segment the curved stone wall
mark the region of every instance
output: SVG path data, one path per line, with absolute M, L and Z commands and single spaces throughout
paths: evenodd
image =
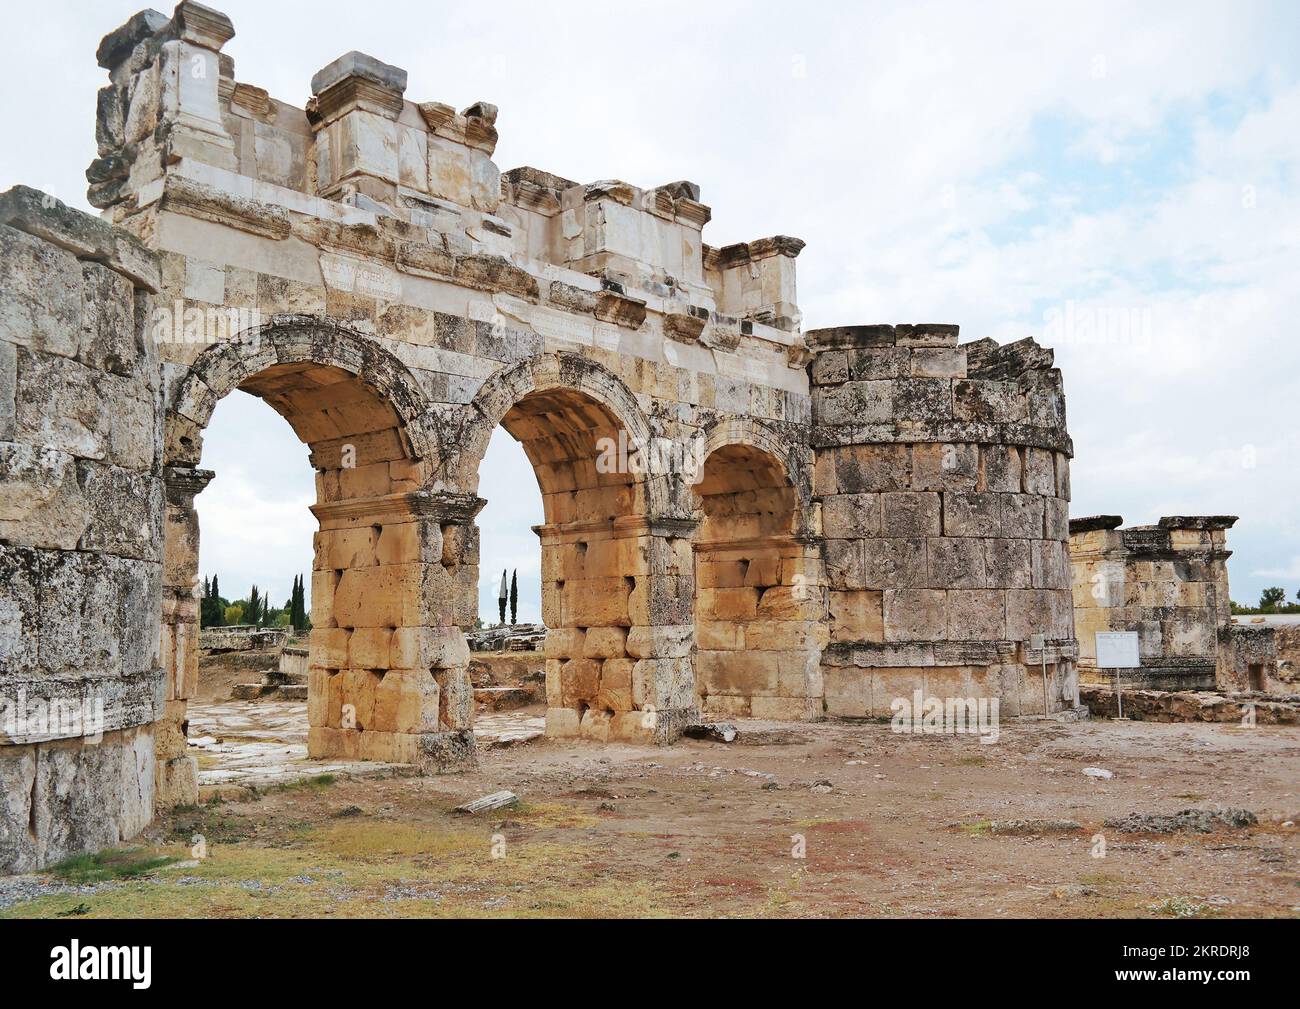
M 957 326 L 878 325 L 815 330 L 805 334 L 813 354 L 814 494 L 820 503 L 829 596 L 830 640 L 822 659 L 828 715 L 887 718 L 895 698 L 998 697 L 1002 714 L 1040 713 L 1074 704 L 1077 645 L 1074 638 L 1068 546 L 1069 443 L 1060 372 L 1052 367 L 1052 353 L 1029 340 L 1001 347 L 989 339 L 959 346 Z

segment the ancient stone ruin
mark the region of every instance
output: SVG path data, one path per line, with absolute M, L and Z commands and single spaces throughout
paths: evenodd
M 1229 589 L 1227 535 L 1237 516 L 1163 516 L 1156 525 L 1122 528 L 1121 516 L 1101 515 L 1070 520 L 1070 549 L 1074 588 L 1074 621 L 1079 643 L 1078 671 L 1083 702 L 1095 713 L 1165 721 L 1241 721 L 1243 717 L 1269 724 L 1300 724 L 1300 676 L 1300 628 L 1257 625 L 1232 617 Z M 1099 669 L 1095 633 L 1112 631 L 1137 632 L 1141 667 L 1137 669 Z M 1121 706 L 1117 693 L 1130 692 Z
M 1097 670 L 1095 632 L 1137 630 L 1142 669 L 1121 671 L 1121 685 L 1129 689 L 1212 690 L 1227 663 L 1231 615 L 1228 583 L 1226 534 L 1237 520 L 1235 516 L 1163 517 L 1156 525 L 1122 528 L 1122 517 L 1105 515 L 1074 519 L 1070 523 L 1070 554 L 1073 571 L 1075 625 L 1079 641 L 1079 673 L 1083 682 L 1113 682 L 1113 674 Z
M 853 326 L 802 332 L 794 274 L 802 241 L 780 235 L 716 249 L 702 240 L 711 211 L 690 181 L 641 188 L 613 179 L 579 184 L 528 166 L 500 173 L 494 162 L 497 108 L 408 99 L 404 71 L 354 51 L 316 73 L 306 109 L 236 79 L 226 15 L 186 1 L 169 17 L 145 10 L 105 38 L 96 56 L 109 77 L 97 100 L 98 157 L 86 172 L 99 221 L 21 186 L 0 197 L 0 689 L 5 707 L 0 749 L 0 869 L 27 869 L 134 835 L 159 808 L 196 799 L 196 766 L 186 747 L 186 705 L 197 679 L 199 529 L 193 501 L 214 475 L 201 468 L 203 432 L 219 400 L 237 388 L 265 399 L 310 448 L 318 491 L 308 681 L 311 755 L 458 769 L 476 761 L 466 630 L 477 616 L 479 463 L 498 424 L 523 445 L 543 494 L 542 561 L 548 735 L 669 744 L 701 714 L 783 719 L 884 716 L 896 696 L 999 697 L 1005 714 L 1054 712 L 1078 703 L 1068 524 L 1070 441 L 1053 353 L 1032 342 L 959 344 L 955 325 Z M 39 706 L 103 712 L 98 720 L 31 718 Z

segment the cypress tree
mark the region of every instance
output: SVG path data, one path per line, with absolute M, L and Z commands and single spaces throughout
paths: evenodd
M 514 626 L 517 622 L 517 604 L 518 600 L 517 585 L 517 568 L 512 571 L 510 590 L 510 601 L 511 625 Z

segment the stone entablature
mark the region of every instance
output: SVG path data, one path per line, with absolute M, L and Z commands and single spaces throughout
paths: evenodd
M 1227 530 L 1237 522 L 1236 516 L 1168 516 L 1154 525 L 1123 528 L 1121 516 L 1105 515 L 1077 518 L 1070 522 L 1070 556 L 1073 573 L 1074 620 L 1079 640 L 1081 677 L 1088 682 L 1114 683 L 1114 672 L 1097 670 L 1095 636 L 1097 631 L 1137 631 L 1142 668 L 1121 674 L 1122 687 L 1168 690 L 1214 690 L 1222 665 L 1231 663 L 1229 632 L 1231 618 L 1227 563 L 1231 554 L 1226 545 Z M 1243 689 L 1225 667 L 1220 685 L 1225 689 Z

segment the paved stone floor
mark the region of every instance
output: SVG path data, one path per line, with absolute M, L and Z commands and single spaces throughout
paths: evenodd
M 275 786 L 322 774 L 332 774 L 353 777 L 386 776 L 411 770 L 404 765 L 354 761 L 317 761 L 307 759 L 307 711 L 305 703 L 276 701 L 190 704 L 190 751 L 198 760 L 201 797 L 208 798 L 228 788 Z M 475 736 L 480 748 L 512 745 L 538 738 L 543 734 L 545 719 L 523 712 L 482 713 L 476 717 Z

